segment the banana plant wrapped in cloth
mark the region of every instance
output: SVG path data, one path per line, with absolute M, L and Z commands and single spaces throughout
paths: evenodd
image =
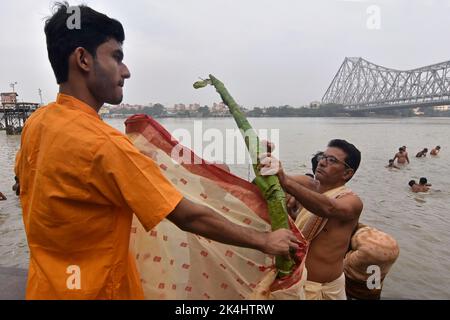
M 259 159 L 261 149 L 266 149 L 266 146 L 262 146 L 260 141 L 256 133 L 239 107 L 222 82 L 212 75 L 207 79 L 195 82 L 193 88 L 198 89 L 210 85 L 214 86 L 224 102 L 228 107 L 240 130 L 245 140 L 246 146 L 252 160 L 253 168 L 256 177 L 255 182 L 267 202 L 269 214 L 271 221 L 272 230 L 283 228 L 289 229 L 290 226 L 286 203 L 286 196 L 280 184 L 277 176 L 262 176 L 260 172 Z M 283 277 L 291 274 L 292 270 L 295 265 L 295 261 L 290 257 L 284 257 L 278 256 L 276 259 L 276 266 L 278 270 L 278 277 Z

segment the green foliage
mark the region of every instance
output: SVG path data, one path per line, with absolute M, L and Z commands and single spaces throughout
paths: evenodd
M 256 163 L 253 163 L 253 167 L 256 177 L 255 182 L 265 199 L 267 203 L 271 222 L 272 230 L 277 230 L 282 228 L 289 229 L 288 216 L 286 204 L 286 196 L 277 176 L 262 176 L 260 172 L 259 162 L 260 148 L 260 143 L 259 138 L 239 106 L 221 81 L 210 75 L 208 80 L 204 80 L 205 83 L 210 84 L 214 87 L 224 103 L 228 106 L 229 110 L 235 121 L 238 127 L 241 131 L 245 140 L 247 149 L 252 159 L 256 159 Z M 275 262 L 278 272 L 278 276 L 288 276 L 291 272 L 296 263 L 289 257 L 277 256 Z M 202 88 L 205 86 L 195 83 L 194 88 Z M 249 143 L 253 141 L 257 143 Z
M 202 106 L 204 107 L 200 107 L 197 111 L 200 116 L 205 118 L 210 116 L 210 110 L 208 106 Z

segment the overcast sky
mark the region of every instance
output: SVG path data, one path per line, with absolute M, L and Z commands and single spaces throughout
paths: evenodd
M 321 99 L 335 74 L 346 56 L 360 56 L 379 65 L 404 70 L 450 60 L 450 0 L 207 0 L 84 0 L 86 4 L 122 22 L 126 33 L 124 62 L 129 66 L 132 75 L 125 85 L 124 103 L 143 104 L 159 102 L 169 106 L 175 103 L 192 103 L 211 104 L 219 100 L 213 89 L 197 91 L 192 88 L 192 82 L 211 73 L 223 81 L 239 103 L 247 107 L 281 105 L 299 106 Z M 52 1 L 44 0 L 0 1 L 1 58 L 0 63 L 0 91 L 10 91 L 9 83 L 17 81 L 19 100 L 39 102 L 38 88 L 42 89 L 44 102 L 54 101 L 58 88 L 47 57 L 43 27 L 45 17 L 49 15 Z M 68 1 L 73 5 L 82 1 Z

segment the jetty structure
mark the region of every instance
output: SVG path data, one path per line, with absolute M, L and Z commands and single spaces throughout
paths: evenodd
M 6 130 L 6 135 L 14 135 L 21 134 L 24 124 L 27 119 L 35 110 L 39 108 L 40 104 L 39 103 L 23 102 L 18 102 L 17 100 L 18 94 L 15 92 L 6 92 L 0 94 L 1 98 L 0 111 L 0 130 Z

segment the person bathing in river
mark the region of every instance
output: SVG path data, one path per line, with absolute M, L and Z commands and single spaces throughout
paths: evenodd
M 397 164 L 406 165 L 406 163 L 410 163 L 407 152 L 406 151 L 405 147 L 400 147 L 399 150 L 398 154 L 397 152 L 393 160 L 397 160 Z
M 431 150 L 430 155 L 435 156 L 437 156 L 440 152 L 441 148 L 440 146 L 436 146 L 435 148 Z
M 424 149 L 416 154 L 416 158 L 419 158 L 426 157 L 426 156 L 428 152 L 428 150 L 429 149 L 425 148 Z
M 400 169 L 400 167 L 399 167 L 394 164 L 394 160 L 392 159 L 390 159 L 388 165 L 387 164 L 386 168 L 393 169 Z
M 421 192 L 425 192 L 429 191 L 429 186 L 425 185 L 417 184 L 415 180 L 410 180 L 408 184 L 410 187 L 412 192 L 417 193 Z
M 421 186 L 430 187 L 433 186 L 429 183 L 428 182 L 427 178 L 423 177 L 422 176 L 419 180 L 419 185 Z

